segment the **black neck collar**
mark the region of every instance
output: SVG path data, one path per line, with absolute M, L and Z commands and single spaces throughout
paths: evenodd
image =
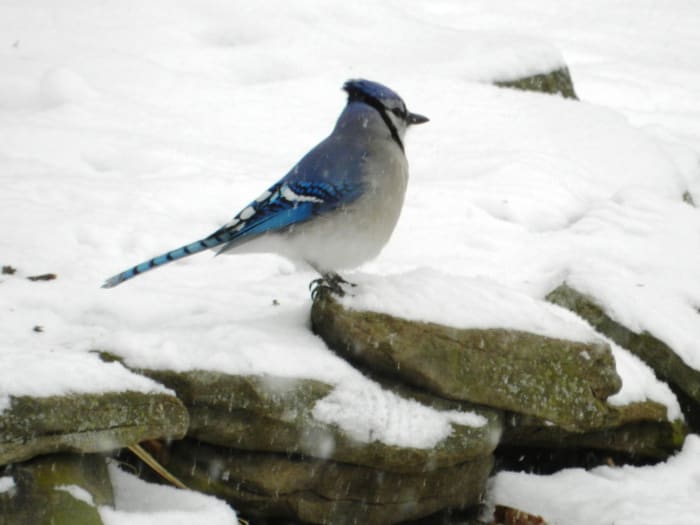
M 388 128 L 393 139 L 398 145 L 402 152 L 404 151 L 404 147 L 396 127 L 389 117 L 385 106 L 376 98 L 355 91 L 350 93 L 348 102 L 360 102 L 372 107 L 378 112 Z

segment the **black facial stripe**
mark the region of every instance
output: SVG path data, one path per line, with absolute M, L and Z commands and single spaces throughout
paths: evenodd
M 404 147 L 400 138 L 397 130 L 387 113 L 386 114 L 387 109 L 378 99 L 359 92 L 354 91 L 350 93 L 349 100 L 352 101 L 356 101 L 364 103 L 376 109 L 389 129 L 392 137 L 402 151 L 404 151 Z

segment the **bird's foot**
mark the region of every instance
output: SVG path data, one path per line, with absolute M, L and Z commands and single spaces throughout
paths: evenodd
M 319 278 L 314 280 L 309 284 L 309 288 L 311 291 L 312 300 L 315 300 L 321 289 L 326 289 L 340 297 L 345 296 L 346 292 L 342 285 L 354 287 L 357 285 L 346 280 L 336 273 L 326 273 Z

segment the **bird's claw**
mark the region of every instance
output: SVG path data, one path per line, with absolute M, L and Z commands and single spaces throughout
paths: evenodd
M 330 274 L 325 274 L 321 277 L 310 282 L 309 286 L 312 300 L 315 300 L 322 289 L 325 289 L 334 294 L 340 297 L 346 296 L 346 291 L 344 290 L 342 285 L 346 285 L 354 287 L 357 284 L 349 282 L 336 273 L 328 273 Z

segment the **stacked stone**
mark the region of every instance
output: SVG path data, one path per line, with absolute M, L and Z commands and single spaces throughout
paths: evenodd
M 464 329 L 406 320 L 381 313 L 350 309 L 323 289 L 316 296 L 311 311 L 312 329 L 334 350 L 394 396 L 444 412 L 476 414 L 483 423 L 475 425 L 452 423 L 450 432 L 432 447 L 399 446 L 368 436 L 360 440 L 341 426 L 314 418 L 314 408 L 339 386 L 310 379 L 231 375 L 213 371 L 137 370 L 175 391 L 176 395 L 127 392 L 39 398 L 16 397 L 0 416 L 0 463 L 6 465 L 1 475 L 13 477 L 16 489 L 0 494 L 0 514 L 6 523 L 39 521 L 84 510 L 85 523 L 101 523 L 95 508 L 54 487 L 72 485 L 84 488 L 97 504 L 111 504 L 111 491 L 102 454 L 143 441 L 164 438 L 172 442 L 167 457 L 161 458 L 167 469 L 191 488 L 224 498 L 243 515 L 255 519 L 280 518 L 310 523 L 394 523 L 417 519 L 445 509 L 477 507 L 481 501 L 499 447 L 527 447 L 548 450 L 581 448 L 661 459 L 681 446 L 685 433 L 684 422 L 668 420 L 665 407 L 650 401 L 621 407 L 608 404 L 607 398 L 619 390 L 621 384 L 609 346 L 602 342 L 575 342 L 508 329 Z M 550 300 L 576 309 L 602 329 L 612 322 L 589 300 L 565 287 L 550 295 Z M 625 333 L 627 347 L 636 339 L 619 327 L 609 334 Z M 688 395 L 693 396 L 693 383 L 679 383 Z M 667 378 L 685 377 L 668 369 Z
M 336 426 L 318 421 L 312 414 L 315 404 L 333 392 L 334 386 L 314 380 L 278 378 L 267 376 L 236 376 L 208 371 L 177 372 L 146 371 L 147 375 L 176 390 L 191 414 L 189 438 L 171 447 L 167 468 L 190 487 L 225 498 L 245 516 L 256 518 L 285 518 L 314 523 L 395 523 L 424 516 L 446 508 L 476 506 L 481 501 L 486 481 L 493 464 L 493 453 L 502 431 L 502 418 L 496 410 L 479 409 L 411 391 L 398 385 L 392 386 L 395 394 L 414 399 L 437 410 L 469 410 L 483 416 L 485 424 L 479 426 L 453 425 L 451 434 L 433 448 L 412 448 L 389 445 L 377 440 L 357 440 Z
M 11 398 L 9 407 L 0 413 L 0 477 L 11 477 L 14 485 L 12 490 L 0 492 L 0 525 L 25 523 L 84 524 L 102 524 L 96 505 L 113 505 L 112 489 L 107 470 L 105 454 L 144 441 L 155 439 L 178 439 L 184 436 L 188 428 L 189 416 L 182 402 L 176 396 L 160 393 L 112 392 L 101 394 L 76 394 L 35 398 L 27 396 Z M 76 487 L 83 490 L 93 500 L 91 505 L 60 487 Z
M 313 418 L 314 406 L 332 393 L 336 386 L 313 380 L 276 378 L 267 376 L 234 376 L 208 371 L 175 372 L 141 371 L 176 391 L 191 415 L 187 439 L 173 445 L 167 467 L 191 487 L 226 499 L 245 516 L 286 518 L 311 523 L 395 523 L 418 518 L 444 509 L 474 507 L 480 504 L 497 446 L 547 450 L 584 449 L 658 459 L 665 458 L 681 445 L 686 431 L 682 421 L 668 421 L 665 407 L 652 401 L 617 407 L 605 401 L 621 387 L 610 348 L 603 342 L 575 342 L 508 329 L 462 329 L 396 318 L 386 314 L 349 309 L 323 289 L 316 296 L 312 309 L 312 327 L 326 344 L 392 393 L 440 410 L 477 412 L 487 423 L 481 426 L 452 425 L 452 433 L 435 447 L 427 449 L 391 446 L 374 439 L 356 440 L 339 427 Z
M 321 294 L 313 305 L 312 316 L 313 327 L 330 347 L 355 362 L 396 378 L 438 396 L 495 409 L 504 415 L 504 431 L 500 444 L 548 449 L 570 449 L 585 448 L 662 460 L 682 445 L 687 429 L 684 421 L 668 419 L 666 407 L 654 401 L 637 402 L 624 406 L 612 406 L 606 399 L 620 390 L 621 383 L 609 345 L 603 342 L 581 343 L 508 329 L 463 329 L 399 319 L 381 313 L 356 311 L 345 308 L 329 294 Z

